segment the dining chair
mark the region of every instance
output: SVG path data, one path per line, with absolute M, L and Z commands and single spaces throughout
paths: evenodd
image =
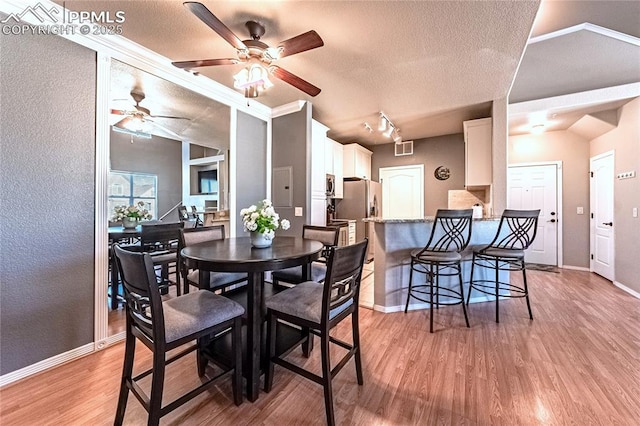
M 164 292 L 172 285 L 176 285 L 176 292 L 178 296 L 181 295 L 181 288 L 180 275 L 178 265 L 178 245 L 180 230 L 183 226 L 181 222 L 164 223 L 159 221 L 152 223 L 145 223 L 141 224 L 141 251 L 150 253 L 154 265 L 160 269 L 160 285 Z M 171 272 L 175 275 L 175 280 L 170 279 Z
M 180 230 L 179 238 L 179 246 L 178 253 L 180 253 L 184 247 L 194 244 L 206 241 L 225 240 L 225 228 L 223 224 L 214 226 L 185 229 Z M 246 282 L 248 278 L 246 273 L 222 272 L 210 272 L 210 277 L 209 290 L 215 291 L 221 289 L 223 293 L 231 286 Z M 190 285 L 200 287 L 199 282 L 200 278 L 198 269 L 189 269 L 185 261 L 181 257 L 180 262 L 180 269 L 183 277 L 184 289 L 184 294 L 189 293 Z
M 326 417 L 328 425 L 335 425 L 333 404 L 332 379 L 353 356 L 355 360 L 357 383 L 363 386 L 363 379 L 359 335 L 358 302 L 362 270 L 368 241 L 365 237 L 361 242 L 347 246 L 329 248 L 327 264 L 327 274 L 324 283 L 306 281 L 283 291 L 267 299 L 267 367 L 265 373 L 265 391 L 270 393 L 273 383 L 275 363 L 323 386 Z M 304 331 L 299 342 L 280 355 L 276 355 L 277 327 L 278 319 L 298 326 L 320 337 L 322 374 L 318 375 L 286 360 L 287 355 L 298 346 L 305 343 L 309 337 Z M 340 323 L 351 316 L 352 338 L 351 344 L 330 336 L 330 331 Z M 330 356 L 330 342 L 348 351 L 338 362 L 332 370 Z
M 195 205 L 192 205 L 191 207 L 192 217 L 195 221 L 195 223 L 194 227 L 201 227 L 205 225 L 200 217 L 200 214 L 199 214 Z
M 204 290 L 162 301 L 151 256 L 145 252 L 133 252 L 116 245 L 114 252 L 122 277 L 125 290 L 126 308 L 126 329 L 125 352 L 118 402 L 114 424 L 119 425 L 123 423 L 129 391 L 133 393 L 148 413 L 148 425 L 157 425 L 162 417 L 209 388 L 232 371 L 232 389 L 235 405 L 242 404 L 242 376 L 241 319 L 245 309 L 235 302 L 226 298 Z M 166 365 L 196 350 L 197 371 L 203 383 L 192 390 L 163 406 L 162 399 Z M 232 349 L 231 366 L 210 377 L 206 375 L 210 357 L 205 351 L 205 347 L 215 335 L 219 337 L 231 333 Z M 136 340 L 140 340 L 153 354 L 152 367 L 133 377 L 133 372 Z M 148 395 L 138 382 L 151 374 L 151 387 Z M 167 353 L 188 344 L 189 346 L 167 358 Z
M 471 292 L 475 290 L 494 296 L 496 305 L 495 320 L 499 324 L 499 298 L 516 298 L 525 297 L 530 319 L 533 320 L 526 277 L 525 251 L 533 242 L 536 236 L 538 219 L 540 210 L 520 210 L 506 209 L 502 214 L 496 235 L 490 244 L 473 251 L 470 287 L 467 297 L 467 306 L 471 297 Z M 523 285 L 521 286 L 500 280 L 500 271 L 511 272 L 523 271 Z M 491 269 L 495 272 L 494 280 L 473 278 L 476 267 Z
M 409 285 L 404 313 L 407 313 L 411 297 L 429 304 L 430 333 L 433 333 L 433 306 L 461 304 L 466 324 L 469 328 L 469 322 L 464 297 L 463 283 L 461 263 L 462 258 L 461 253 L 469 244 L 472 228 L 472 209 L 459 210 L 445 209 L 438 209 L 431 230 L 429 238 L 424 248 L 411 251 Z M 453 277 L 458 276 L 459 290 L 450 287 L 440 285 L 440 277 Z M 425 274 L 425 283 L 416 285 L 413 282 L 414 273 Z M 447 298 L 443 302 L 440 298 L 441 294 Z
M 333 246 L 337 246 L 339 237 L 339 227 L 333 227 L 315 226 L 309 225 L 303 225 L 302 237 L 308 239 L 316 240 L 323 243 L 324 247 L 320 258 L 307 266 L 311 268 L 311 281 L 322 282 L 325 278 L 327 266 L 327 257 L 328 249 Z M 273 286 L 281 288 L 284 287 L 282 282 L 295 285 L 307 280 L 303 271 L 303 266 L 296 267 L 288 268 L 272 272 L 271 276 Z

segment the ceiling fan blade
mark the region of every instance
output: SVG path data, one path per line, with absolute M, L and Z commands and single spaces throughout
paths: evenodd
M 280 67 L 274 65 L 269 67 L 271 74 L 277 78 L 283 81 L 312 96 L 317 96 L 321 91 L 321 89 L 315 86 L 299 77 Z
M 221 21 L 202 4 L 198 2 L 185 2 L 184 5 L 187 8 L 203 22 L 217 33 L 236 49 L 241 50 L 247 49 L 246 45 Z
M 236 59 L 230 58 L 225 58 L 223 59 L 212 59 L 198 60 L 186 61 L 172 62 L 173 65 L 179 68 L 185 69 L 189 69 L 199 67 L 209 66 L 224 65 L 233 65 L 239 63 L 240 61 Z
M 148 117 L 153 118 L 159 118 L 174 119 L 191 120 L 190 118 L 177 116 L 158 115 L 148 115 Z
M 280 58 L 288 56 L 306 51 L 323 46 L 324 42 L 323 41 L 316 31 L 312 30 L 284 41 L 279 44 L 279 47 L 283 48 Z
M 152 125 L 156 127 L 179 140 L 180 140 L 184 139 L 179 135 L 173 131 L 162 125 L 152 120 L 147 119 L 146 122 L 148 122 L 152 124 Z
M 111 109 L 110 112 L 111 114 L 118 115 L 128 115 L 132 114 L 128 111 L 124 110 Z
M 131 117 L 126 117 L 124 118 L 113 125 L 115 127 L 126 129 L 127 127 L 127 123 L 132 120 Z

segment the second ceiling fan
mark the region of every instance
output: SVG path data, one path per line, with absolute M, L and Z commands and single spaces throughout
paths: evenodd
M 172 62 L 174 66 L 184 69 L 189 69 L 206 66 L 229 65 L 246 63 L 247 67 L 235 76 L 235 87 L 244 89 L 245 97 L 257 97 L 262 89 L 271 85 L 266 75 L 271 75 L 295 87 L 311 96 L 319 95 L 321 89 L 273 63 L 278 59 L 323 46 L 323 41 L 317 33 L 312 30 L 281 42 L 274 48 L 260 41 L 260 37 L 266 32 L 263 25 L 255 21 L 248 21 L 245 25 L 250 33 L 251 39 L 242 41 L 205 6 L 198 2 L 185 2 L 184 6 L 217 33 L 237 50 L 237 58 L 208 59 Z

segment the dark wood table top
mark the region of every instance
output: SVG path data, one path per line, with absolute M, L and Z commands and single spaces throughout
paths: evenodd
M 297 237 L 277 236 L 273 241 L 272 246 L 267 248 L 252 248 L 249 237 L 231 238 L 194 244 L 184 248 L 181 253 L 188 263 L 195 265 L 200 269 L 223 272 L 235 272 L 239 271 L 254 272 L 262 272 L 276 270 L 298 265 L 316 260 L 319 256 L 323 247 L 322 243 L 318 241 Z

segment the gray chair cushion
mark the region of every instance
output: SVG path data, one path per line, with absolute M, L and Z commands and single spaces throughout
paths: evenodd
M 490 256 L 494 257 L 505 258 L 517 259 L 519 260 L 524 258 L 524 250 L 516 250 L 493 248 L 486 248 L 475 252 L 478 254 Z
M 457 262 L 461 260 L 461 255 L 457 252 L 448 252 L 426 251 L 418 256 L 418 254 L 422 249 L 414 250 L 411 254 L 415 261 L 426 262 Z
M 323 284 L 310 281 L 306 281 L 286 290 L 280 292 L 266 300 L 266 307 L 270 309 L 290 315 L 308 320 L 319 324 L 321 320 L 323 289 Z M 329 313 L 329 317 L 333 318 L 353 304 L 353 299 L 333 310 Z
M 213 289 L 225 286 L 237 282 L 235 281 L 247 280 L 247 273 L 242 273 L 210 272 L 210 283 L 209 288 Z M 187 279 L 192 282 L 199 286 L 199 270 L 196 269 L 188 273 Z
M 244 309 L 241 305 L 234 301 L 206 290 L 199 291 L 171 299 L 163 302 L 163 307 L 165 323 L 165 334 L 166 342 L 169 343 L 222 323 L 233 318 L 243 315 Z
M 302 272 L 302 266 L 298 266 L 275 271 L 272 274 L 272 278 L 289 283 L 299 283 L 303 281 Z M 327 266 L 323 263 L 313 262 L 311 269 L 311 281 L 320 282 L 324 281 L 326 274 Z

